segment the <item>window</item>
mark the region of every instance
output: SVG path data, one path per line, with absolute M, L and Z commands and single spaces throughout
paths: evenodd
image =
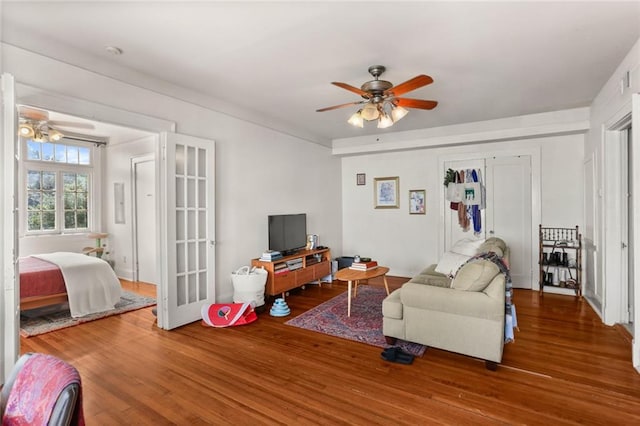
M 25 145 L 25 167 L 26 231 L 31 234 L 44 233 L 66 233 L 87 231 L 91 225 L 90 208 L 93 147 L 75 145 L 70 141 L 63 140 L 55 143 L 47 142 L 41 143 L 26 138 Z

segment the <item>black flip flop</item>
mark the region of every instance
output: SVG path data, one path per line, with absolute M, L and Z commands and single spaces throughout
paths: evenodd
M 391 347 L 385 348 L 382 353 L 387 354 L 396 354 L 399 352 L 401 352 L 401 348 L 399 347 L 393 346 Z
M 414 355 L 404 352 L 398 348 L 387 348 L 390 349 L 396 349 L 394 350 L 386 350 L 381 353 L 381 358 L 386 361 L 398 363 L 403 364 L 408 364 L 406 365 L 413 363 Z

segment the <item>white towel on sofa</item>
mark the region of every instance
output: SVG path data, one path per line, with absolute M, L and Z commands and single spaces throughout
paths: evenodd
M 122 290 L 119 280 L 108 263 L 102 259 L 77 253 L 67 252 L 55 252 L 57 253 L 39 254 L 33 256 L 57 265 L 60 269 L 64 278 L 68 296 L 70 311 L 73 318 L 81 317 L 90 314 L 114 309 L 116 304 L 120 299 Z

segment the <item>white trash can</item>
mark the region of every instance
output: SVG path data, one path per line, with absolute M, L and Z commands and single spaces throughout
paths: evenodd
M 258 307 L 265 304 L 264 296 L 265 292 L 265 286 L 268 274 L 266 270 L 253 268 L 247 266 L 243 266 L 231 274 L 234 291 L 233 299 L 234 303 L 255 302 L 255 306 Z

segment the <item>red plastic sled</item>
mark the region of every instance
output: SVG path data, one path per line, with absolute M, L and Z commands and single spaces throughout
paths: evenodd
M 236 303 L 216 304 L 204 305 L 201 311 L 203 320 L 202 324 L 206 326 L 221 328 L 222 327 L 236 326 L 248 324 L 257 320 L 257 314 L 255 313 L 253 304 L 249 302 L 244 303 Z

